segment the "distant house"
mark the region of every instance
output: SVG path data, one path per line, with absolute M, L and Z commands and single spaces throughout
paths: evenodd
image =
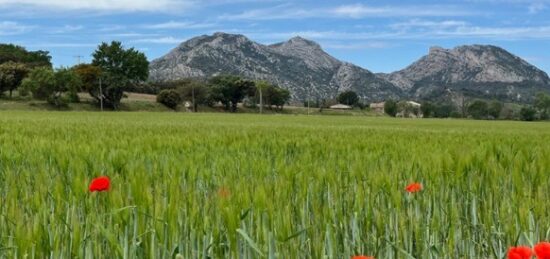
M 369 105 L 370 109 L 376 112 L 382 112 L 380 113 L 384 112 L 384 108 L 385 102 L 382 102 L 378 103 L 372 103 Z
M 353 108 L 353 107 L 347 105 L 341 104 L 335 104 L 337 105 L 333 105 L 328 108 L 332 109 L 347 110 L 349 110 Z
M 420 108 L 421 106 L 421 104 L 413 101 L 407 101 L 407 104 L 413 107 Z

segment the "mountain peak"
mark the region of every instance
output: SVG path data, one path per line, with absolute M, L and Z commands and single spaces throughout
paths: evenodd
M 284 44 L 288 45 L 306 47 L 321 48 L 319 44 L 311 40 L 309 40 L 299 36 L 296 36 L 290 39 L 286 42 Z
M 447 49 L 437 46 L 431 47 L 428 54 L 405 69 L 393 73 L 386 77 L 394 84 L 416 97 L 424 98 L 444 88 L 453 88 L 458 92 L 467 92 L 477 97 L 498 98 L 505 100 L 524 101 L 520 96 L 534 96 L 534 92 L 547 88 L 550 80 L 545 73 L 517 56 L 497 46 L 476 44 L 458 46 L 451 49 Z

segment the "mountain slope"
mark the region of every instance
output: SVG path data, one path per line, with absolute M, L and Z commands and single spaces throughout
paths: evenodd
M 191 77 L 200 77 L 205 78 L 222 74 L 235 74 L 249 78 L 266 80 L 277 84 L 290 90 L 294 100 L 314 99 L 329 98 L 334 98 L 339 92 L 350 89 L 355 91 L 366 101 L 377 101 L 389 98 L 400 98 L 402 91 L 390 83 L 367 70 L 351 64 L 339 61 L 323 51 L 317 43 L 298 37 L 293 38 L 288 41 L 267 46 L 250 41 L 245 36 L 221 33 L 216 33 L 211 36 L 200 36 L 185 42 L 164 56 L 151 62 L 150 69 L 150 81 L 161 81 L 174 80 Z
M 477 98 L 494 98 L 509 101 L 517 101 L 522 102 L 529 101 L 538 91 L 549 91 L 550 80 L 547 74 L 518 57 L 499 47 L 488 45 L 470 45 L 457 47 L 453 49 L 445 49 L 438 47 L 431 47 L 429 54 L 402 70 L 389 74 L 379 75 L 402 89 L 406 95 L 416 99 L 437 99 L 454 92 Z

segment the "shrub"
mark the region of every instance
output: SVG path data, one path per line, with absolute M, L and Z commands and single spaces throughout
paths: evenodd
M 178 105 L 182 103 L 182 99 L 180 95 L 177 90 L 172 89 L 168 89 L 170 90 L 162 90 L 157 96 L 157 102 L 162 104 L 172 109 L 176 109 Z

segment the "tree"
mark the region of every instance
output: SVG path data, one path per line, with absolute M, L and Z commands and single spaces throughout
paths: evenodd
M 178 105 L 182 103 L 182 100 L 179 92 L 173 89 L 169 89 L 167 90 L 162 90 L 157 96 L 157 102 L 163 104 L 169 108 L 174 109 L 176 109 Z
M 56 71 L 45 67 L 39 67 L 32 70 L 26 79 L 24 79 L 21 87 L 24 92 L 30 92 L 34 98 L 41 100 L 45 100 L 49 103 L 57 107 L 66 106 L 68 102 L 75 101 L 78 97 L 76 96 L 81 84 L 81 80 L 75 72 L 69 69 L 63 68 Z
M 17 63 L 9 61 L 0 65 L 0 97 L 4 91 L 9 91 L 9 96 L 12 97 L 12 91 L 18 88 L 29 71 L 25 65 L 21 63 Z
M 237 76 L 227 75 L 225 76 L 218 76 L 214 77 L 210 80 L 210 84 L 212 87 L 212 92 L 214 100 L 221 102 L 224 106 L 226 110 L 230 110 L 232 112 L 236 112 L 238 103 L 242 101 L 246 96 L 250 96 L 255 89 L 255 84 L 253 81 L 242 79 Z
M 467 110 L 469 115 L 470 115 L 475 119 L 486 119 L 489 113 L 488 105 L 485 101 L 477 100 L 476 100 L 468 106 Z
M 536 120 L 536 114 L 537 110 L 532 107 L 522 107 L 520 113 L 520 119 L 523 121 L 532 121 Z
M 535 98 L 534 105 L 539 112 L 540 114 L 540 118 L 544 120 L 548 119 L 550 116 L 550 95 L 548 95 L 544 93 L 538 93 Z
M 188 79 L 188 80 L 181 80 L 177 86 L 177 90 L 180 94 L 183 101 L 190 101 L 193 105 L 193 111 L 197 111 L 199 105 L 203 105 L 212 106 L 214 102 L 212 98 L 211 89 L 203 82 L 195 80 Z
M 144 54 L 138 51 L 133 48 L 127 49 L 123 47 L 121 42 L 114 41 L 110 44 L 102 43 L 93 54 L 93 58 L 92 65 L 99 67 L 101 70 L 102 88 L 103 96 L 98 96 L 99 90 L 89 91 L 95 99 L 103 98 L 106 105 L 110 106 L 115 109 L 117 109 L 123 96 L 124 90 L 128 88 L 133 84 L 137 84 L 148 79 L 148 67 L 149 63 Z
M 488 113 L 492 118 L 497 119 L 499 118 L 503 108 L 503 106 L 502 102 L 496 101 L 492 101 L 494 102 L 491 102 L 488 108 Z
M 434 117 L 439 118 L 449 118 L 453 112 L 456 112 L 456 107 L 450 104 L 440 104 L 436 106 L 435 105 L 434 116 Z
M 359 102 L 359 96 L 353 91 L 349 90 L 343 92 L 338 95 L 337 99 L 339 103 L 351 106 L 356 106 Z
M 82 89 L 87 92 L 93 97 L 99 97 L 99 79 L 102 73 L 100 68 L 96 66 L 89 64 L 80 64 L 71 68 L 79 77 L 81 81 L 82 85 Z
M 59 68 L 55 73 L 55 78 L 56 88 L 59 93 L 66 93 L 68 99 L 65 101 L 72 102 L 79 102 L 78 92 L 82 89 L 82 81 L 78 74 L 74 70 L 66 68 Z M 61 94 L 59 94 L 60 99 Z
M 25 48 L 11 44 L 0 44 L 0 64 L 8 62 L 12 62 L 25 64 L 29 69 L 40 67 L 45 67 L 52 68 L 51 57 L 47 51 L 27 51 Z
M 55 74 L 53 70 L 49 68 L 44 67 L 40 67 L 34 69 L 30 71 L 28 77 L 23 80 L 21 88 L 22 88 L 24 93 L 28 92 L 32 93 L 33 98 L 41 100 L 47 100 L 55 86 Z
M 424 118 L 429 118 L 433 116 L 435 112 L 435 106 L 430 102 L 424 102 L 421 106 L 421 108 L 420 108 Z
M 392 100 L 387 100 L 384 104 L 384 112 L 389 115 L 393 117 L 395 117 L 397 113 L 398 109 L 398 107 L 397 102 L 396 102 Z
M 284 106 L 290 99 L 290 91 L 276 86 L 270 85 L 271 86 L 267 87 L 265 97 L 266 95 L 266 102 L 269 107 L 275 106 L 278 109 L 282 111 Z

